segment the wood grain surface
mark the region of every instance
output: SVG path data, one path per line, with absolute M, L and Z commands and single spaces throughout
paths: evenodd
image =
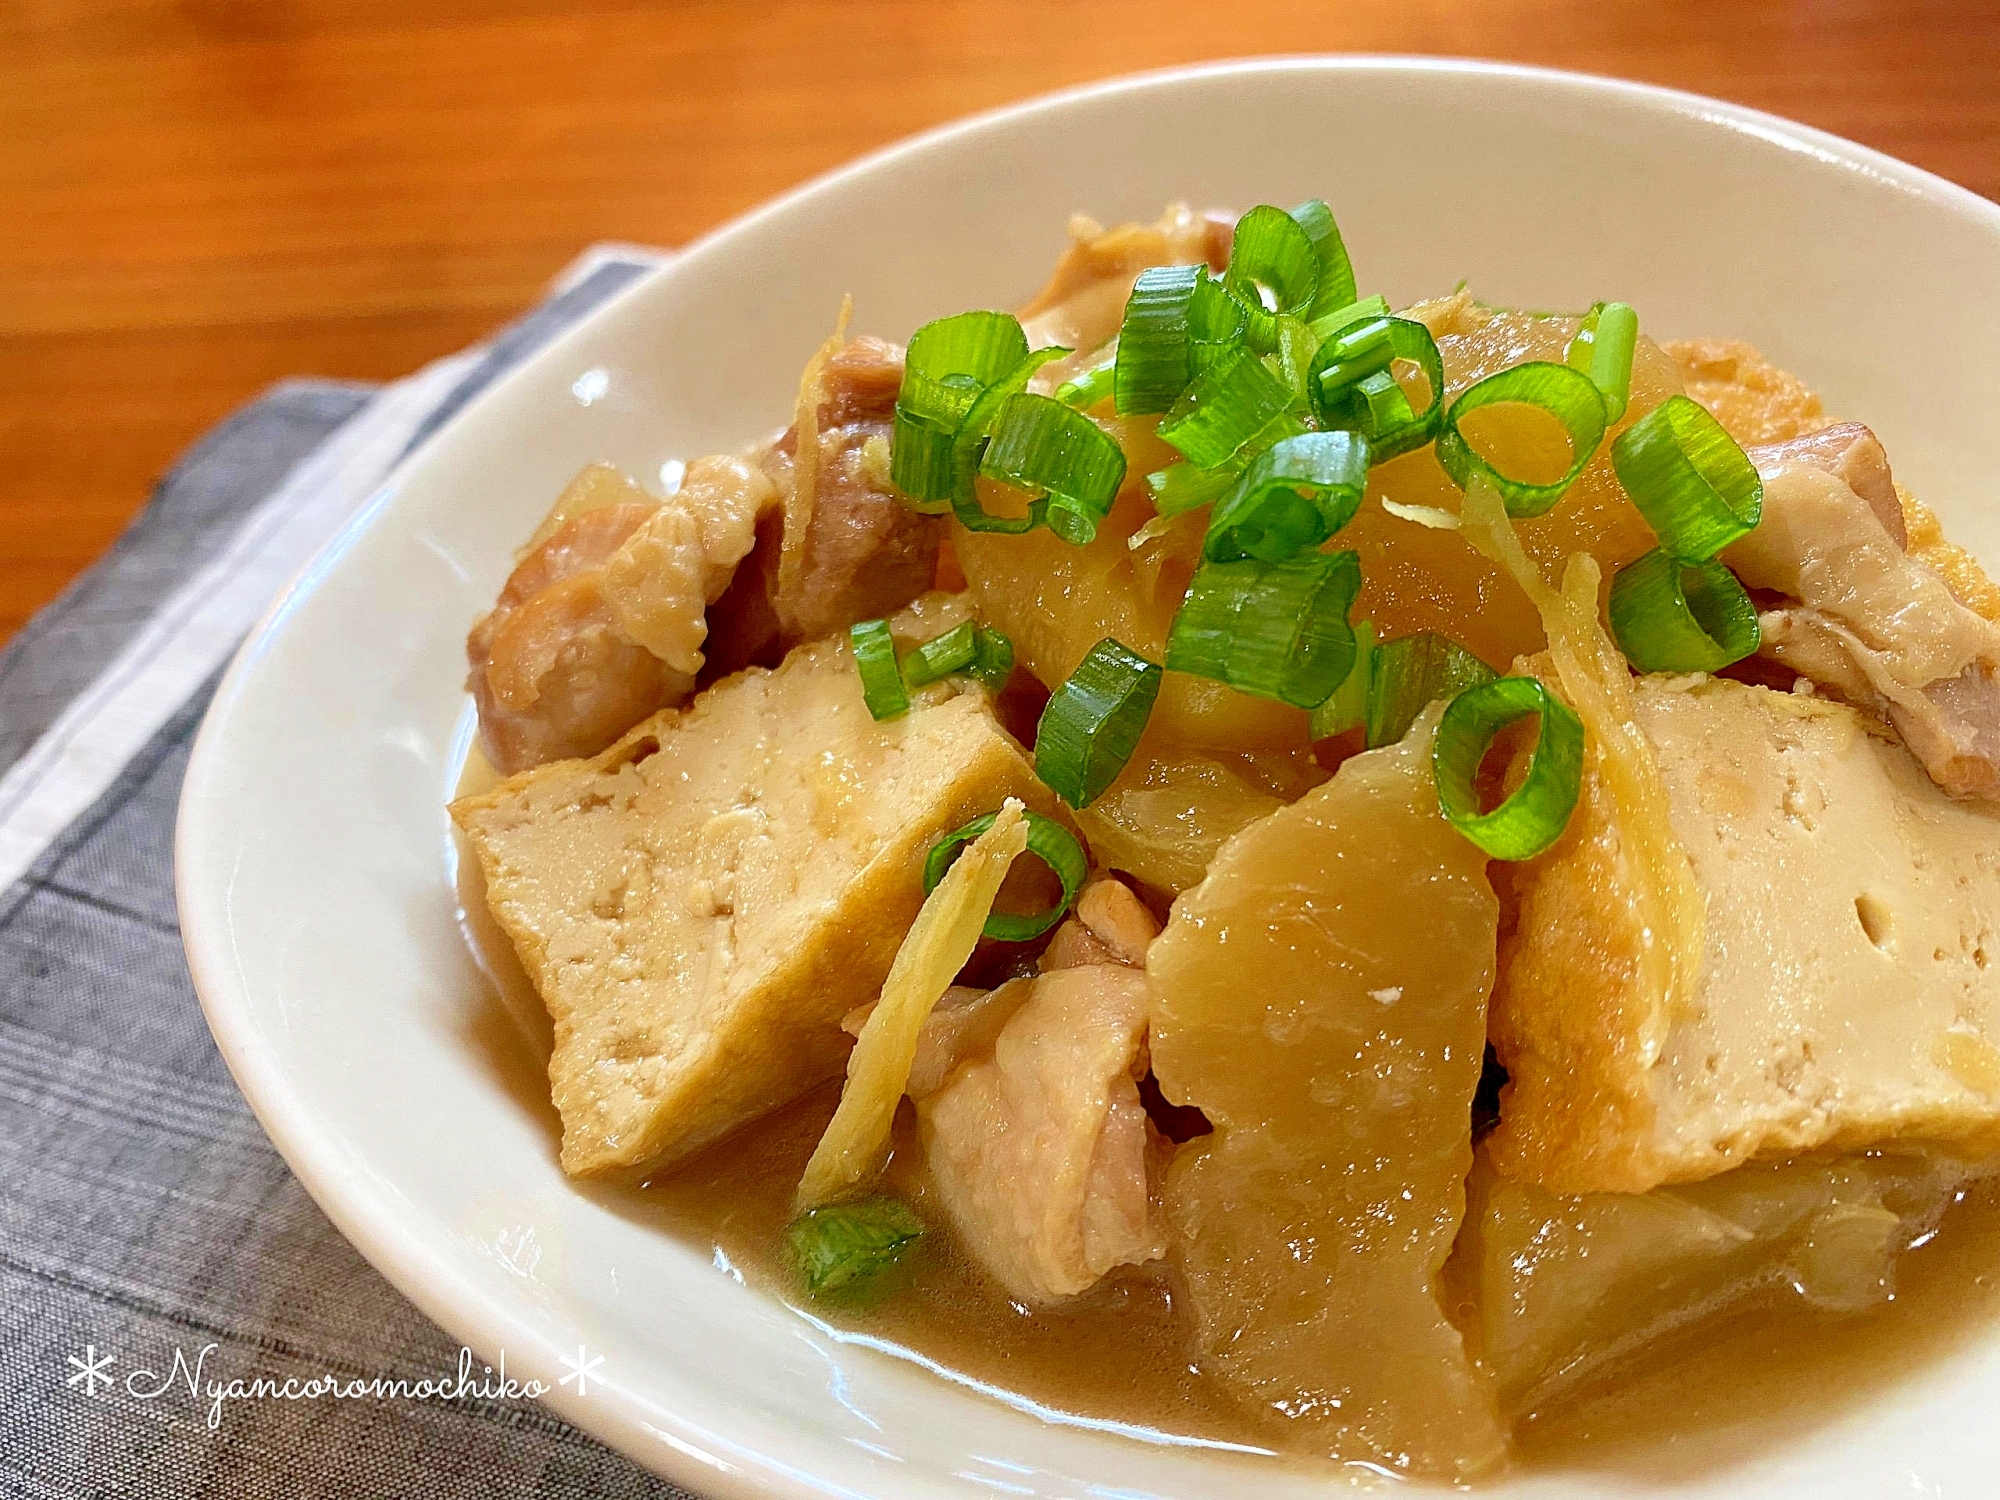
M 1159 0 L 683 0 L 542 0 L 0 0 L 0 637 L 9 634 L 113 539 L 178 452 L 233 407 L 286 374 L 387 378 L 471 340 L 526 303 L 572 253 L 596 238 L 675 244 L 854 154 L 968 111 L 1119 72 L 1221 56 L 1304 51 L 1393 51 L 1501 57 L 1668 84 L 1766 108 L 1868 143 L 1991 196 L 2000 196 L 2000 0 L 1244 0 L 1203 6 Z

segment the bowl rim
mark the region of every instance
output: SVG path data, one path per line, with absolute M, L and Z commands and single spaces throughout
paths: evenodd
M 266 646 L 412 474 L 433 463 L 440 437 L 472 410 L 528 379 L 531 368 L 582 342 L 656 282 L 774 218 L 890 164 L 988 129 L 1095 100 L 1231 75 L 1393 73 L 1500 79 L 1710 124 L 1869 178 L 1977 221 L 2000 237 L 2000 205 L 1948 179 L 1837 135 L 1754 108 L 1660 85 L 1554 68 L 1457 56 L 1303 53 L 1239 57 L 1111 76 L 978 112 L 894 141 L 792 187 L 699 236 L 601 303 L 492 383 L 405 455 L 357 512 L 291 579 L 244 638 L 220 681 L 192 746 L 175 825 L 175 891 L 189 971 L 217 1047 L 263 1131 L 321 1210 L 374 1269 L 436 1325 L 474 1351 L 506 1348 L 518 1373 L 539 1378 L 548 1389 L 539 1401 L 568 1422 L 670 1481 L 717 1500 L 778 1496 L 799 1500 L 853 1493 L 775 1458 L 768 1445 L 754 1453 L 675 1413 L 666 1414 L 612 1380 L 587 1398 L 556 1383 L 559 1354 L 516 1304 L 485 1292 L 401 1223 L 386 1198 L 343 1161 L 336 1134 L 292 1090 L 286 1069 L 253 1020 L 248 987 L 238 983 L 201 844 L 200 824 L 224 737 Z

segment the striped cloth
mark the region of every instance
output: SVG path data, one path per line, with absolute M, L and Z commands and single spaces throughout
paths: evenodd
M 485 1497 L 680 1496 L 530 1401 L 497 1397 L 475 1364 L 463 1389 L 460 1349 L 376 1274 L 328 1223 L 263 1136 L 210 1040 L 183 962 L 172 890 L 172 824 L 191 739 L 226 659 L 281 585 L 374 492 L 396 460 L 505 368 L 656 261 L 648 251 L 606 247 L 582 258 L 536 310 L 489 342 L 386 387 L 324 381 L 287 381 L 220 425 L 181 461 L 112 552 L 29 625 L 0 658 L 0 1264 L 0 1495 L 60 1500 L 76 1497 Z M 289 1399 L 277 1394 L 217 1400 L 213 1388 L 252 1378 L 322 1380 L 350 1392 Z M 411 1392 L 424 1379 L 449 1388 L 445 1397 Z

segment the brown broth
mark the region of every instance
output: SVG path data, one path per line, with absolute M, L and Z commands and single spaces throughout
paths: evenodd
M 1686 1478 L 1726 1467 L 1803 1436 L 1884 1394 L 1900 1378 L 1965 1346 L 2000 1320 L 2000 1178 L 1988 1178 L 1967 1188 L 1931 1234 L 1899 1259 L 1893 1302 L 1865 1313 L 1840 1315 L 1817 1311 L 1801 1299 L 1783 1293 L 1726 1311 L 1645 1349 L 1517 1423 L 1515 1461 L 1518 1468 Z
M 1902 1376 L 1952 1352 L 2000 1321 L 2000 1178 L 1967 1189 L 1928 1238 L 1901 1259 L 1895 1299 L 1882 1308 L 1850 1316 L 1820 1313 L 1795 1297 L 1774 1297 L 1728 1310 L 1641 1352 L 1517 1420 L 1512 1471 L 1682 1479 L 1716 1473 L 1809 1433 L 1885 1393 Z M 1011 1302 L 944 1234 L 927 1235 L 896 1293 L 864 1307 L 810 1306 L 811 1315 L 907 1356 L 1070 1416 L 1228 1445 L 1262 1446 L 1255 1426 L 1187 1362 L 1167 1273 L 1126 1268 L 1060 1309 L 1032 1310 Z M 780 1253 L 794 1187 L 839 1095 L 828 1085 L 715 1146 L 670 1176 L 638 1190 L 605 1192 L 606 1203 L 684 1241 L 715 1250 L 748 1282 L 793 1305 L 803 1303 Z M 546 1089 L 549 1024 L 507 941 L 486 910 L 478 867 L 461 842 L 457 867 L 461 929 L 493 991 L 468 1035 L 508 1090 L 555 1135 L 559 1128 Z M 889 1185 L 922 1208 L 925 1193 L 911 1109 L 906 1103 L 899 1115 Z M 461 792 L 484 785 L 469 768 Z

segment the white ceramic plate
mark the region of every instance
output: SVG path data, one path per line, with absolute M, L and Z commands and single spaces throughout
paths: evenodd
M 722 229 L 603 308 L 479 399 L 405 464 L 363 516 L 307 570 L 242 651 L 213 704 L 187 776 L 179 833 L 179 901 L 191 967 L 221 1049 L 272 1140 L 346 1236 L 431 1317 L 487 1357 L 553 1384 L 580 1343 L 605 1360 L 587 1395 L 560 1389 L 550 1404 L 647 1465 L 709 1495 L 947 1496 L 976 1485 L 1027 1496 L 1289 1497 L 1324 1492 L 1327 1472 L 1098 1431 L 1041 1414 L 832 1336 L 561 1177 L 546 1116 L 520 1090 L 535 1064 L 496 1016 L 490 985 L 459 934 L 444 806 L 464 743 L 461 638 L 508 570 L 510 552 L 581 463 L 606 458 L 650 479 L 665 461 L 746 443 L 783 425 L 799 367 L 851 290 L 860 328 L 900 337 L 929 316 L 1023 300 L 1055 259 L 1068 213 L 1150 218 L 1168 198 L 1235 207 L 1322 195 L 1335 205 L 1365 286 L 1401 302 L 1469 279 L 1488 299 L 1535 307 L 1630 299 L 1658 336 L 1723 332 L 1750 338 L 1883 436 L 1900 474 L 1988 561 L 1999 560 L 2000 208 L 1906 166 L 1807 129 L 1692 96 L 1516 68 L 1394 59 L 1307 59 L 1238 64 L 1105 84 L 975 119 L 869 158 Z M 2000 1445 L 2000 1339 L 1987 1339 L 1803 1439 L 1699 1480 L 1544 1475 L 1505 1486 L 1506 1495 L 1991 1496 Z

